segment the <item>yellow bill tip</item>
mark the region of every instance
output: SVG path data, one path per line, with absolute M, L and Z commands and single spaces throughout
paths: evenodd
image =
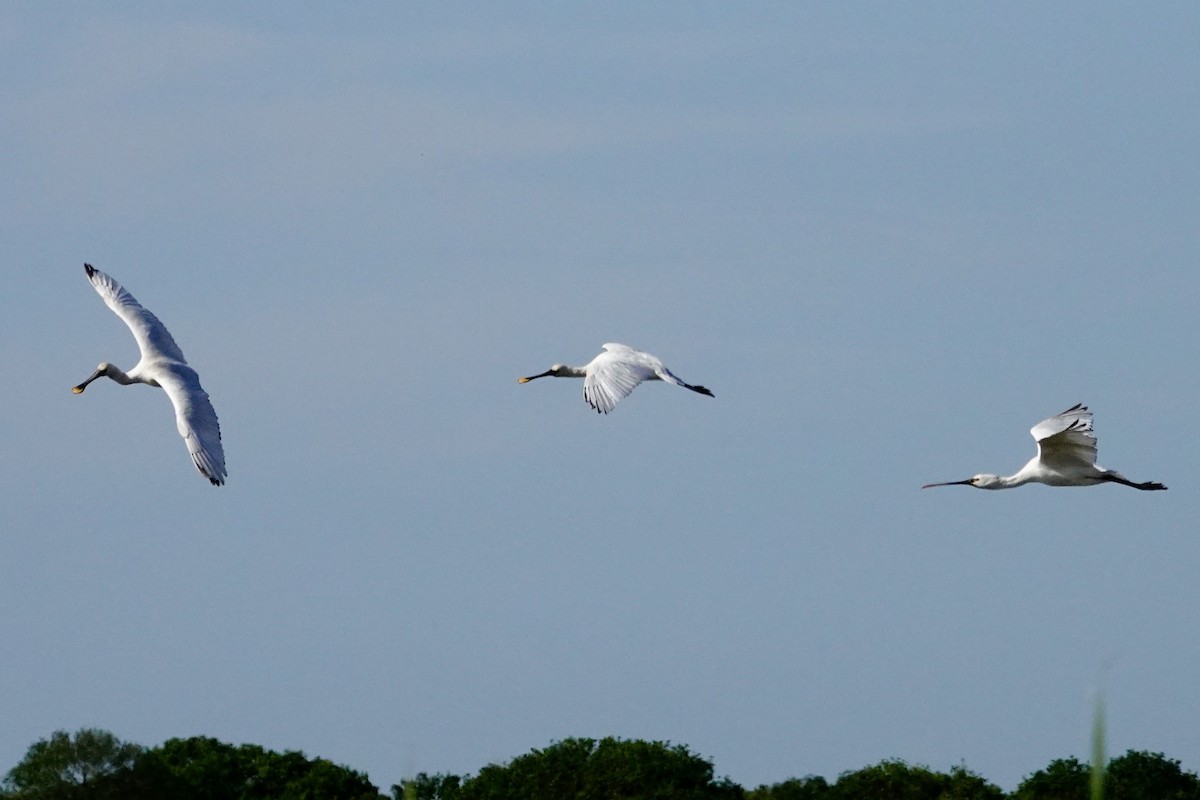
M 71 389 L 72 393 L 78 394 L 83 393 L 84 389 L 82 386 L 76 386 Z
M 530 378 L 526 377 L 521 377 L 518 379 L 518 383 L 526 383 L 530 381 Z

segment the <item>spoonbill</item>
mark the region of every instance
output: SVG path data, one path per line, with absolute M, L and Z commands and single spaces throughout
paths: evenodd
M 1096 464 L 1097 445 L 1092 422 L 1092 413 L 1081 403 L 1039 423 L 1030 431 L 1038 446 L 1038 454 L 1014 475 L 1005 477 L 989 474 L 978 474 L 967 480 L 927 484 L 921 488 L 952 485 L 966 485 L 984 489 L 999 489 L 1012 488 L 1033 482 L 1054 486 L 1088 486 L 1109 482 L 1149 491 L 1168 489 L 1163 484 L 1156 482 L 1137 483 L 1129 480 L 1118 472 L 1105 469 Z
M 227 475 L 218 421 L 208 395 L 201 386 L 196 371 L 188 365 L 180 349 L 166 328 L 155 315 L 145 308 L 115 280 L 89 264 L 84 264 L 85 272 L 92 285 L 111 310 L 129 327 L 138 345 L 141 356 L 137 364 L 127 373 L 107 362 L 102 362 L 91 376 L 71 390 L 78 395 L 95 379 L 106 376 L 122 385 L 141 383 L 164 389 L 175 409 L 177 428 L 197 469 L 214 485 L 222 485 Z
M 648 380 L 661 380 L 710 397 L 715 397 L 710 390 L 702 386 L 687 384 L 672 373 L 658 357 L 622 344 L 608 343 L 602 345 L 603 351 L 584 367 L 574 367 L 556 363 L 548 371 L 532 376 L 519 378 L 518 383 L 526 383 L 547 376 L 584 378 L 584 400 L 599 413 L 609 413 L 620 400 L 627 396 L 641 383 Z

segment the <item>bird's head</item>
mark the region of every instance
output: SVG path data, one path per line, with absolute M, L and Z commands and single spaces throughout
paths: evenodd
M 983 489 L 992 489 L 999 488 L 1001 481 L 1001 477 L 991 474 L 978 474 L 969 479 L 950 482 L 934 483 L 923 485 L 922 489 L 942 486 L 961 485 L 965 485 Z
M 532 376 L 519 378 L 518 383 L 526 383 L 539 378 L 550 376 L 561 377 L 570 376 L 569 367 L 563 364 L 554 364 L 545 372 Z
M 111 366 L 108 362 L 101 362 L 94 373 L 84 381 L 72 388 L 72 392 L 78 394 L 82 393 L 91 382 L 101 377 L 107 376 L 110 372 Z

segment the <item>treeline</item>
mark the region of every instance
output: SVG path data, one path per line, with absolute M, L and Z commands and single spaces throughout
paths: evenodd
M 105 730 L 83 729 L 72 734 L 60 730 L 32 745 L 23 760 L 11 769 L 0 786 L 0 798 L 30 800 L 418 800 L 710 800 L 1091 800 L 1091 767 L 1073 758 L 1059 759 L 1030 775 L 1010 795 L 962 765 L 944 773 L 894 760 L 843 773 L 832 782 L 814 775 L 748 789 L 714 775 L 712 763 L 681 745 L 640 740 L 571 738 L 527 753 L 503 765 L 486 765 L 476 775 L 420 774 L 381 793 L 364 774 L 321 758 L 310 759 L 298 752 L 274 752 L 255 745 L 231 745 L 206 736 L 172 740 L 151 748 L 121 741 Z M 1160 752 L 1130 751 L 1104 765 L 1105 800 L 1200 800 L 1200 778 Z

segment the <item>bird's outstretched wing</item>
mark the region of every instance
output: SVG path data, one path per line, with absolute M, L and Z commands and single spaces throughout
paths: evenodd
M 196 371 L 184 364 L 169 364 L 163 366 L 157 380 L 173 403 L 176 414 L 177 429 L 183 438 L 196 468 L 214 485 L 222 485 L 227 475 L 218 419 L 208 396 L 201 386 Z
M 85 271 L 90 282 L 111 310 L 119 316 L 131 330 L 139 347 L 142 359 L 152 360 L 160 357 L 186 364 L 186 359 L 166 328 L 154 314 L 145 308 L 117 281 L 89 264 L 85 264 Z
M 625 345 L 606 342 L 603 346 L 604 352 L 588 364 L 584 384 L 584 400 L 599 413 L 609 413 L 620 400 L 628 396 L 640 383 L 654 375 L 654 370 L 642 357 L 647 355 Z
M 1040 460 L 1049 468 L 1056 469 L 1080 465 L 1091 466 L 1095 464 L 1097 453 L 1097 441 L 1093 431 L 1092 414 L 1085 405 L 1078 404 L 1063 412 L 1040 422 L 1031 429 L 1031 434 L 1038 444 Z

